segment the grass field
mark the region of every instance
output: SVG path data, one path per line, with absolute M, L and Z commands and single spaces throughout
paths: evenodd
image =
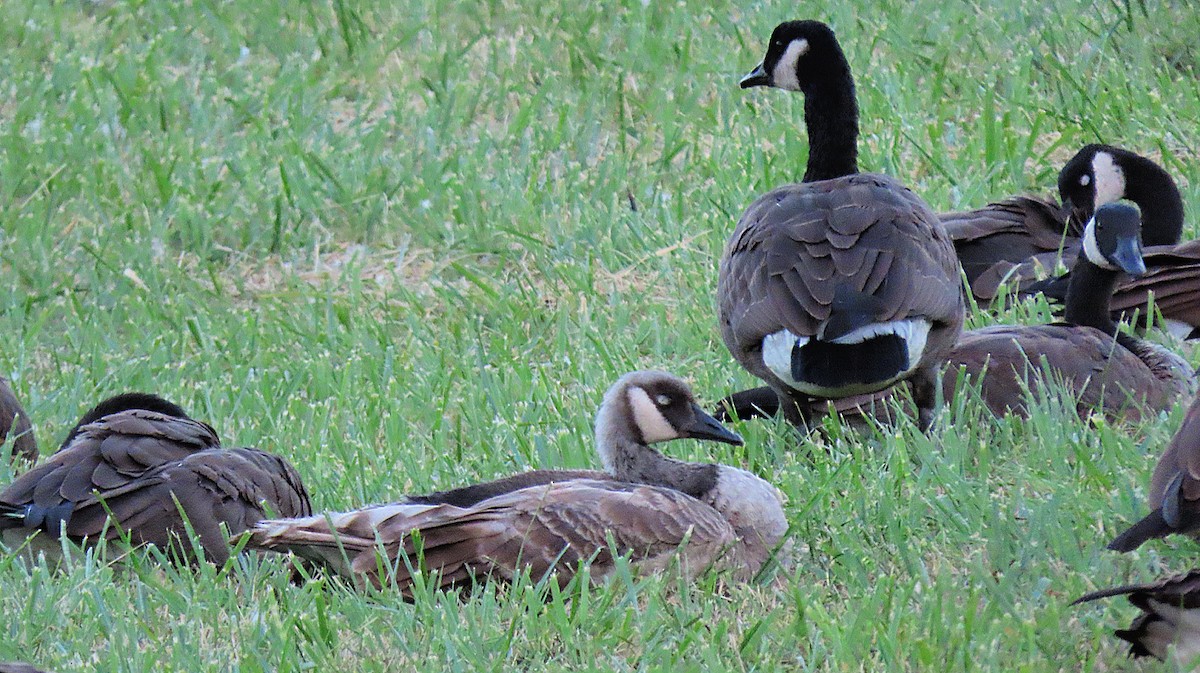
M 706 401 L 755 382 L 726 353 L 714 324 L 717 258 L 742 209 L 759 193 L 802 175 L 807 147 L 799 95 L 737 88 L 737 80 L 761 59 L 770 30 L 783 18 L 823 18 L 837 29 L 855 71 L 863 116 L 860 165 L 900 177 L 940 211 L 980 206 L 993 197 L 1050 190 L 1060 164 L 1086 142 L 1109 141 L 1156 157 L 1180 180 L 1189 213 L 1200 212 L 1200 11 L 1192 2 L 773 2 L 325 2 L 69 0 L 0 3 L 0 372 L 11 375 L 48 453 L 86 406 L 128 388 L 160 392 L 214 425 L 229 445 L 256 445 L 295 461 L 321 509 L 347 508 L 537 467 L 594 466 L 590 421 L 605 387 L 627 370 L 658 366 L 687 377 Z M 507 670 L 1142 671 L 1106 633 L 1132 614 L 1123 600 L 1088 609 L 1066 607 L 1081 592 L 1195 564 L 1193 542 L 1154 543 L 1126 558 L 1102 551 L 1103 542 L 1143 511 L 1147 478 L 1182 411 L 1137 427 L 1090 426 L 1047 402 L 1028 423 L 990 419 L 976 400 L 953 400 L 929 438 L 911 425 L 860 436 L 837 430 L 813 445 L 780 423 L 744 423 L 745 448 L 683 442 L 665 447 L 674 456 L 742 465 L 773 481 L 788 495 L 797 566 L 770 583 L 720 590 L 712 579 L 690 588 L 669 576 L 574 588 L 543 603 L 537 586 L 489 589 L 465 604 L 431 594 L 410 606 L 388 593 L 365 596 L 322 583 L 291 587 L 278 558 L 246 559 L 227 573 L 173 571 L 142 553 L 118 568 L 82 557 L 61 573 L 0 558 L 0 659 L 28 659 L 56 671 L 441 671 Z M 998 320 L 1046 321 L 1046 306 L 1031 304 L 1004 312 Z

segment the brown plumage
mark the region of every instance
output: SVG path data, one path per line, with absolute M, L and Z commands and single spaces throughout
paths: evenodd
M 1193 670 L 1200 661 L 1200 568 L 1185 573 L 1170 576 L 1151 583 L 1131 585 L 1097 591 L 1077 599 L 1073 605 L 1124 594 L 1141 612 L 1128 629 L 1115 631 L 1115 635 L 1130 644 L 1130 657 L 1152 656 L 1165 662 L 1171 656 L 1179 670 Z
M 815 21 L 783 23 L 775 30 L 764 62 L 742 81 L 742 87 L 764 85 L 802 91 L 806 99 L 805 119 L 811 144 L 805 182 L 778 188 L 757 199 L 743 214 L 723 253 L 718 284 L 718 307 L 722 338 L 740 364 L 775 390 L 788 420 L 801 426 L 827 400 L 880 390 L 902 379 L 911 381 L 923 428 L 930 423 L 935 396 L 935 372 L 963 327 L 964 301 L 954 249 L 937 217 L 921 199 L 889 176 L 857 173 L 857 107 L 849 66 L 830 28 Z
M 356 582 L 384 586 L 394 584 L 405 596 L 412 596 L 415 569 L 436 574 L 436 588 L 462 587 L 489 577 L 507 581 L 527 570 L 536 581 L 553 572 L 560 585 L 572 579 L 581 561 L 591 561 L 591 578 L 601 580 L 615 568 L 614 552 L 627 556 L 635 569 L 653 571 L 679 561 L 690 576 L 718 562 L 741 580 L 757 572 L 788 529 L 779 492 L 759 477 L 731 466 L 689 463 L 666 458 L 649 444 L 685 437 L 740 443 L 740 439 L 699 409 L 684 383 L 664 372 L 634 372 L 610 387 L 596 419 L 596 443 L 607 471 L 594 480 L 590 471 L 537 471 L 465 489 L 409 498 L 406 502 L 369 507 L 353 512 L 260 522 L 251 531 L 249 546 L 289 552 L 322 564 Z
M 1013 197 L 976 210 L 940 215 L 955 248 L 973 294 L 980 304 L 987 304 L 999 294 L 1001 285 L 1024 292 L 1043 292 L 1063 302 L 1067 286 L 1065 277 L 1057 282 L 1032 282 L 1051 274 L 1060 260 L 1068 268 L 1073 267 L 1084 225 L 1099 206 L 1125 198 L 1139 205 L 1144 220 L 1143 241 L 1146 246 L 1168 246 L 1178 243 L 1183 223 L 1183 202 L 1173 179 L 1156 163 L 1135 153 L 1109 145 L 1089 144 L 1082 148 L 1062 168 L 1058 177 L 1058 190 L 1062 203 L 1046 198 Z M 1147 256 L 1147 268 L 1153 268 L 1153 261 Z
M 7 378 L 0 377 L 0 443 L 11 440 L 12 446 L 11 453 L 14 458 L 19 458 L 31 463 L 37 460 L 38 454 L 38 448 L 29 417 L 17 398 Z
M 1061 251 L 1065 248 L 1072 257 L 1083 226 L 1068 215 L 1059 203 L 1050 199 L 1019 196 L 992 203 L 981 209 L 959 212 L 938 214 L 951 240 L 972 293 L 978 303 L 986 305 L 998 295 L 1002 286 L 1019 289 L 1029 281 L 1045 277 L 1054 272 Z
M 1200 534 L 1200 397 L 1196 397 L 1188 409 L 1183 422 L 1158 462 L 1152 477 L 1149 498 L 1150 514 L 1130 527 L 1109 544 L 1110 549 L 1126 552 L 1137 548 L 1149 540 L 1177 533 L 1195 537 Z
M 1122 267 L 1134 272 L 1144 271 L 1137 240 L 1139 221 L 1137 210 L 1122 204 L 1107 204 L 1098 209 L 1089 226 L 1100 232 L 1091 252 L 1077 258 L 1064 323 L 1035 326 L 997 326 L 965 332 L 949 354 L 948 365 L 942 376 L 943 395 L 952 399 L 962 369 L 989 409 L 997 415 L 1028 413 L 1028 392 L 1044 392 L 1048 380 L 1061 383 L 1073 398 L 1077 411 L 1084 417 L 1097 412 L 1112 420 L 1137 420 L 1170 408 L 1179 399 L 1188 397 L 1195 389 L 1195 377 L 1189 364 L 1179 356 L 1146 341 L 1119 332 L 1110 315 L 1108 302 Z M 774 413 L 775 407 L 761 388 L 737 393 L 721 401 L 729 415 L 744 418 Z M 836 411 L 849 420 L 878 408 L 883 395 L 875 394 L 837 400 Z
M 73 430 L 68 444 L 44 463 L 25 473 L 0 493 L 0 530 L 7 545 L 17 548 L 31 537 L 32 549 L 56 556 L 60 546 L 52 539 L 62 533 L 77 543 L 94 544 L 101 538 L 118 541 L 124 532 L 134 545 L 149 544 L 172 548 L 191 560 L 193 549 L 187 538 L 184 514 L 206 559 L 222 564 L 229 556 L 221 527 L 236 535 L 266 515 L 303 516 L 311 512 L 307 494 L 294 468 L 281 458 L 253 449 L 223 449 L 211 426 L 191 419 L 138 408 L 106 414 Z

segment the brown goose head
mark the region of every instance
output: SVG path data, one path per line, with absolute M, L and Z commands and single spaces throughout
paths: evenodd
M 1182 198 L 1174 179 L 1154 161 L 1130 151 L 1109 145 L 1088 144 L 1065 164 L 1059 175 L 1058 188 L 1064 211 L 1078 227 L 1087 222 L 1101 205 L 1124 200 L 1132 201 L 1141 209 L 1143 218 L 1143 239 L 1146 245 L 1172 245 L 1179 242 L 1183 228 L 1184 212 Z
M 640 447 L 650 450 L 648 445 L 678 439 L 691 438 L 740 445 L 743 440 L 702 409 L 687 384 L 677 377 L 663 371 L 637 371 L 624 376 L 609 388 L 597 414 L 596 423 L 596 445 L 606 470 L 614 472 L 620 451 Z

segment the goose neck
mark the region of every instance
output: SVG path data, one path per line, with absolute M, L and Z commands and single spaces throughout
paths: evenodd
M 1136 203 L 1141 211 L 1143 223 L 1143 244 L 1148 245 L 1175 245 L 1181 239 L 1184 217 L 1184 206 L 1178 187 L 1168 173 L 1152 161 L 1139 156 L 1126 161 L 1126 198 Z
M 838 178 L 858 173 L 857 159 L 858 121 L 858 110 L 853 79 L 843 55 L 826 76 L 807 85 L 803 90 L 805 97 L 805 121 L 809 142 L 809 154 L 804 183 Z
M 1118 333 L 1117 325 L 1112 319 L 1110 307 L 1111 299 L 1119 274 L 1115 271 L 1104 269 L 1090 262 L 1081 254 L 1071 272 L 1065 303 L 1065 319 L 1067 323 L 1093 327 L 1113 337 Z

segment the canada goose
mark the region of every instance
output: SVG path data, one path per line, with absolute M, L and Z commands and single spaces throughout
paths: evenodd
M 1084 417 L 1099 409 L 1107 418 L 1137 420 L 1147 411 L 1154 414 L 1170 407 L 1180 396 L 1191 394 L 1196 389 L 1191 368 L 1180 356 L 1118 330 L 1109 313 L 1109 300 L 1121 270 L 1135 276 L 1145 272 L 1139 241 L 1140 219 L 1137 209 L 1117 202 L 1100 206 L 1085 227 L 1081 245 L 1084 254 L 1079 255 L 1072 269 L 1071 289 L 1065 312 L 1065 323 L 1031 326 L 996 326 L 965 332 L 952 351 L 942 383 L 948 398 L 958 378 L 958 369 L 962 367 L 977 386 L 985 403 L 997 416 L 1012 412 L 1026 414 L 1024 390 L 1040 388 L 1046 374 L 1062 380 L 1073 392 L 1078 412 Z
M 116 541 L 124 531 L 135 545 L 150 544 L 177 550 L 190 560 L 192 549 L 186 545 L 172 546 L 173 541 L 187 539 L 186 527 L 191 525 L 206 559 L 221 565 L 230 555 L 221 526 L 234 535 L 268 514 L 302 516 L 311 513 L 308 496 L 295 469 L 280 457 L 251 448 L 223 449 L 212 427 L 189 418 L 176 406 L 152 395 L 132 394 L 106 400 L 84 416 L 60 451 L 13 482 L 0 493 L 0 539 L 14 550 L 29 541 L 31 550 L 55 559 L 61 550 L 55 538 L 64 534 L 74 542 L 94 544 L 100 537 Z
M 1152 512 L 1122 533 L 1108 545 L 1109 549 L 1121 552 L 1132 551 L 1151 539 L 1177 533 L 1195 536 L 1200 533 L 1200 396 L 1190 406 L 1181 425 L 1157 464 L 1151 480 L 1149 503 Z
M 1200 656 L 1200 568 L 1188 572 L 1167 577 L 1152 583 L 1125 586 L 1092 592 L 1074 601 L 1073 605 L 1119 595 L 1126 595 L 1129 601 L 1141 611 L 1127 630 L 1115 630 L 1115 636 L 1130 643 L 1129 655 L 1136 658 L 1150 656 L 1166 661 L 1170 653 L 1177 666 L 1176 670 L 1194 670 Z
M 988 303 L 997 296 L 1003 282 L 1028 292 L 1038 291 L 1044 284 L 1027 285 L 1055 268 L 1060 257 L 1069 269 L 1073 265 L 1084 226 L 1099 205 L 1123 199 L 1133 201 L 1143 212 L 1143 244 L 1149 247 L 1178 243 L 1183 223 L 1183 205 L 1178 189 L 1168 173 L 1151 160 L 1126 150 L 1108 145 L 1091 144 L 1084 147 L 1062 167 L 1058 179 L 1060 204 L 1052 200 L 1027 197 L 1013 197 L 976 210 L 939 215 L 951 239 L 973 294 L 979 303 Z M 1060 300 L 1065 299 L 1066 277 L 1062 281 L 1049 286 L 1051 293 L 1057 292 Z
M 0 377 L 0 444 L 11 438 L 12 444 L 11 454 L 13 458 L 18 458 L 32 463 L 36 461 L 38 454 L 38 448 L 29 418 L 16 396 L 7 378 Z
M 1190 365 L 1179 356 L 1132 336 L 1119 332 L 1109 313 L 1108 299 L 1121 271 L 1136 275 L 1144 271 L 1138 240 L 1140 222 L 1137 209 L 1122 203 L 1103 204 L 1086 226 L 1083 241 L 1084 254 L 1078 256 L 1072 271 L 1072 289 L 1066 308 L 1066 323 L 1032 326 L 1001 325 L 965 332 L 948 356 L 948 366 L 942 377 L 942 390 L 947 400 L 954 395 L 960 366 L 974 382 L 988 408 L 997 415 L 1026 414 L 1025 389 L 1041 387 L 1044 372 L 1042 365 L 1074 391 L 1078 411 L 1083 417 L 1099 409 L 1107 418 L 1137 420 L 1147 410 L 1153 413 L 1169 408 L 1179 397 L 1190 394 L 1196 386 Z M 733 394 L 721 401 L 718 416 L 748 418 L 774 414 L 778 405 L 772 406 L 766 389 L 758 388 Z M 866 412 L 872 397 L 864 396 L 837 400 L 837 412 L 851 419 Z
M 888 176 L 857 173 L 858 111 L 850 68 L 831 28 L 815 20 L 782 23 L 774 30 L 764 61 L 741 81 L 741 87 L 770 86 L 803 93 L 810 149 L 804 182 L 778 188 L 759 197 L 743 214 L 723 253 L 719 272 L 718 301 L 721 332 L 725 344 L 742 366 L 775 389 L 787 420 L 801 427 L 824 401 L 879 390 L 904 379 L 912 385 L 922 428 L 930 426 L 936 398 L 936 371 L 962 329 L 965 305 L 954 249 L 939 220 L 919 197 Z
M 394 582 L 404 595 L 412 596 L 413 569 L 422 567 L 438 573 L 437 587 L 445 588 L 466 585 L 485 575 L 509 581 L 527 569 L 535 580 L 555 571 L 560 586 L 573 578 L 580 561 L 591 560 L 590 576 L 599 581 L 614 569 L 613 550 L 628 555 L 633 566 L 645 571 L 664 568 L 683 550 L 682 567 L 693 574 L 719 561 L 741 579 L 756 573 L 788 529 L 779 492 L 766 481 L 746 471 L 726 465 L 689 463 L 665 457 L 649 445 L 685 437 L 740 444 L 742 440 L 700 409 L 686 383 L 665 372 L 645 371 L 625 375 L 607 391 L 596 419 L 596 445 L 607 472 L 604 479 L 551 478 L 553 471 L 540 472 L 548 481 L 511 490 L 496 487 L 482 500 L 441 498 L 462 504 L 404 502 L 305 518 L 260 521 L 251 531 L 249 546 L 294 553 L 327 566 L 349 579 L 379 587 Z M 382 550 L 387 559 L 378 560 L 376 550 Z

